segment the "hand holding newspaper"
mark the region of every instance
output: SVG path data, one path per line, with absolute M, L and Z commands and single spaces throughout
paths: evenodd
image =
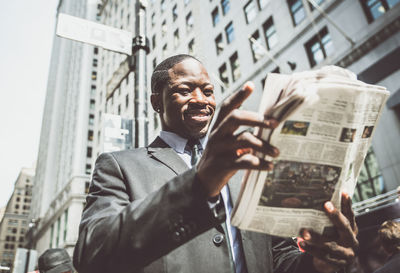
M 244 229 L 280 236 L 297 236 L 301 228 L 311 228 L 315 231 L 321 233 L 328 230 L 332 225 L 323 210 L 323 204 L 329 200 L 339 209 L 341 193 L 346 192 L 351 196 L 354 191 L 357 179 L 370 144 L 372 134 L 376 126 L 389 93 L 384 87 L 367 84 L 357 80 L 353 72 L 334 66 L 328 66 L 315 71 L 307 71 L 290 75 L 268 74 L 259 110 L 267 118 L 274 118 L 280 122 L 279 126 L 273 130 L 263 129 L 255 133 L 281 150 L 278 158 L 273 159 L 274 167 L 272 171 L 248 171 L 244 177 L 240 194 L 232 214 L 232 224 Z

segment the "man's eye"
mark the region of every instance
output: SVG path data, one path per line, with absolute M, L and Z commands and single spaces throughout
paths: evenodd
M 186 88 L 180 88 L 176 91 L 179 93 L 183 95 L 187 95 L 191 92 L 190 89 Z
M 214 91 L 213 89 L 206 89 L 203 91 L 206 96 L 210 96 L 213 95 Z

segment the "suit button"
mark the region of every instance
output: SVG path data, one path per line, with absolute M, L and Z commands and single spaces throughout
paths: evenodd
M 222 243 L 224 239 L 224 236 L 221 234 L 216 234 L 213 238 L 213 242 L 215 246 L 220 246 Z

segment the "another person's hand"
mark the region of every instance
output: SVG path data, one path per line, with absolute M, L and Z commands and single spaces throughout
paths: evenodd
M 341 212 L 333 206 L 332 202 L 327 202 L 323 205 L 327 215 L 333 223 L 337 233 L 337 238 L 328 238 L 325 236 L 320 235 L 310 230 L 304 229 L 302 232 L 302 236 L 305 241 L 300 242 L 300 247 L 313 256 L 314 267 L 320 272 L 325 273 L 332 273 L 354 262 L 356 249 L 357 249 L 359 244 L 357 238 L 358 229 L 355 220 L 354 214 L 351 205 L 351 199 L 347 193 L 343 193 L 341 205 L 342 210 Z
M 197 167 L 197 177 L 204 187 L 209 197 L 217 196 L 223 187 L 235 173 L 238 169 L 247 169 L 270 170 L 273 164 L 262 157 L 256 156 L 254 152 L 260 152 L 274 157 L 279 154 L 278 148 L 273 147 L 263 140 L 246 131 L 240 133 L 236 133 L 237 129 L 242 126 L 269 128 L 274 128 L 279 124 L 274 120 L 264 120 L 263 116 L 256 113 L 238 109 L 254 89 L 254 83 L 247 82 L 242 89 L 234 93 L 225 100 L 222 104 L 216 121 L 211 131 L 207 145 Z

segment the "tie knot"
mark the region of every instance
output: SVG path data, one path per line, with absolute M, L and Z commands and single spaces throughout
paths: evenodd
M 195 149 L 199 150 L 200 146 L 200 143 L 198 139 L 189 139 L 186 145 L 185 150 L 190 151 L 188 152 L 192 152 Z

